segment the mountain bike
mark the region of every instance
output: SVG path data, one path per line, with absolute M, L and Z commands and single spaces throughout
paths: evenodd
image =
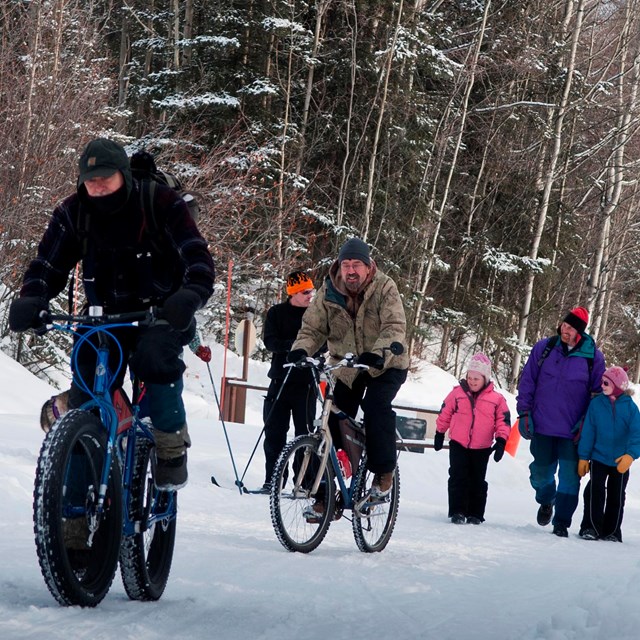
M 353 533 L 358 548 L 364 552 L 380 552 L 386 547 L 391 537 L 397 517 L 400 489 L 399 471 L 396 466 L 390 493 L 382 499 L 371 496 L 371 486 L 374 475 L 367 470 L 363 424 L 342 412 L 334 403 L 335 376 L 333 372 L 342 367 L 368 369 L 367 365 L 359 364 L 354 354 L 347 354 L 343 359 L 330 366 L 323 356 L 316 358 L 308 357 L 302 361 L 288 366 L 311 369 L 317 396 L 323 403 L 321 417 L 315 421 L 313 434 L 298 436 L 287 444 L 278 459 L 271 479 L 270 510 L 272 523 L 278 539 L 287 550 L 308 553 L 317 548 L 325 537 L 332 521 L 345 516 L 345 511 L 350 510 Z M 336 415 L 341 432 L 344 450 L 335 450 L 328 419 L 332 413 Z M 386 349 L 397 355 L 404 351 L 401 343 L 393 343 Z M 314 504 L 324 504 L 321 513 L 314 512 Z M 327 382 L 323 398 L 321 390 L 321 379 Z
M 147 601 L 159 599 L 165 589 L 172 562 L 177 520 L 177 493 L 157 491 L 154 484 L 155 449 L 152 425 L 141 409 L 144 404 L 144 385 L 134 378 L 132 404 L 122 388 L 111 389 L 125 363 L 122 347 L 113 330 L 157 322 L 154 310 L 104 316 L 99 308 L 91 307 L 88 316 L 43 314 L 47 329 L 73 333 L 72 368 L 76 373 L 79 348 L 94 348 L 97 358 L 95 377 L 91 384 L 77 376 L 75 381 L 91 398 L 78 409 L 72 409 L 58 419 L 44 438 L 38 459 L 34 491 L 34 533 L 41 572 L 51 594 L 62 605 L 97 606 L 107 594 L 119 563 L 125 590 L 130 599 Z M 116 366 L 112 372 L 108 366 L 110 350 L 115 350 Z

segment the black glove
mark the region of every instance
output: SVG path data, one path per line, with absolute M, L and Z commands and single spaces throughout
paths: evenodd
M 441 432 L 436 431 L 434 438 L 434 451 L 438 451 L 442 449 L 444 444 L 445 434 Z
M 40 312 L 48 310 L 48 302 L 42 298 L 26 296 L 18 298 L 11 303 L 9 311 L 9 326 L 11 330 L 20 332 L 29 329 L 34 329 L 41 328 L 44 323 L 40 316 Z
M 380 370 L 384 369 L 384 358 L 381 356 L 372 352 L 364 352 L 358 356 L 358 364 L 362 364 Z
M 296 349 L 291 351 L 287 355 L 287 362 L 297 364 L 306 359 L 308 355 L 305 349 Z
M 186 331 L 189 327 L 194 318 L 195 312 L 200 308 L 202 301 L 201 297 L 193 290 L 186 288 L 180 288 L 166 299 L 162 308 L 162 315 L 176 331 Z
M 497 463 L 502 459 L 505 449 L 506 442 L 505 438 L 497 437 L 494 446 L 491 448 L 494 452 L 494 459 Z

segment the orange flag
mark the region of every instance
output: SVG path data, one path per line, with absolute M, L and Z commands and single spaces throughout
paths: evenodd
M 512 427 L 508 438 L 505 447 L 505 451 L 513 457 L 515 457 L 519 443 L 521 438 L 518 426 L 519 421 L 517 418 L 516 421 Z

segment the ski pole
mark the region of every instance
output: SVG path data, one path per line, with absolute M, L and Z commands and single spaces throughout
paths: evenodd
M 207 362 L 206 364 L 214 395 L 219 412 L 219 418 L 222 425 L 230 456 L 234 473 L 236 479 L 235 483 L 238 488 L 241 495 L 242 495 L 242 483 L 239 478 L 226 427 L 223 417 L 220 403 L 209 363 Z M 219 487 L 221 486 L 212 474 L 211 478 L 211 482 L 215 485 Z
M 240 480 L 244 493 L 248 493 L 248 490 L 244 486 L 243 481 L 265 431 L 266 425 L 279 399 L 283 389 L 287 381 L 292 368 L 289 368 L 285 377 L 279 389 L 275 399 L 267 415 L 264 420 L 264 425 L 259 435 L 248 461 Z

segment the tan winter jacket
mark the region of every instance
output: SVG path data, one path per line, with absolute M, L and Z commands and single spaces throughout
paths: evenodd
M 406 320 L 403 305 L 396 285 L 392 279 L 377 269 L 373 260 L 370 280 L 359 294 L 359 304 L 355 320 L 347 311 L 347 295 L 339 290 L 346 291 L 341 283 L 338 261 L 330 267 L 330 273 L 302 317 L 302 326 L 291 349 L 303 349 L 309 354 L 315 353 L 326 342 L 331 357 L 330 362 L 335 363 L 348 353 L 361 354 L 369 351 L 383 356 L 383 349 L 395 341 L 403 343 L 404 353 L 396 357 L 389 351 L 384 352 L 385 364 L 383 371 L 371 367 L 367 372 L 374 378 L 390 368 L 407 369 L 409 365 L 406 338 Z M 360 371 L 356 369 L 340 368 L 335 375 L 349 387 Z

